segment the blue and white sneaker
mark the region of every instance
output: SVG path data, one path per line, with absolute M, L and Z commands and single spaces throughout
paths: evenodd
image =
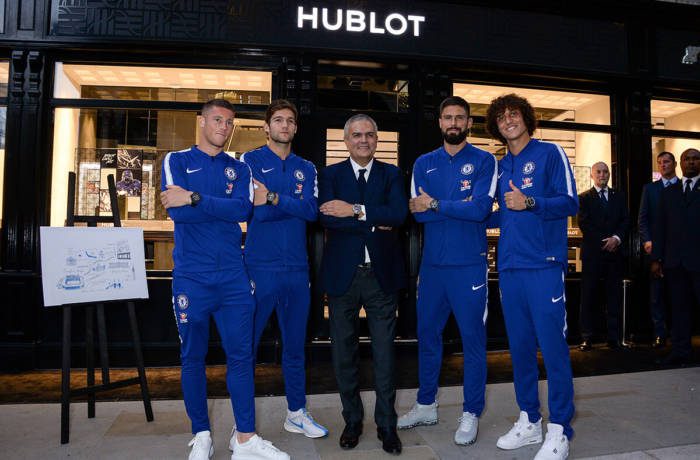
M 307 437 L 312 438 L 320 438 L 328 435 L 328 430 L 324 427 L 315 421 L 309 412 L 304 407 L 294 412 L 287 410 L 287 417 L 284 423 L 285 430 L 289 432 L 303 434 Z

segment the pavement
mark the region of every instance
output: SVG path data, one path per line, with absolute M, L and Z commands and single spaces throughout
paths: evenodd
M 572 423 L 576 433 L 570 445 L 570 458 L 635 460 L 648 459 L 700 459 L 700 367 L 575 378 L 576 415 Z M 137 401 L 97 402 L 96 418 L 87 419 L 87 403 L 71 403 L 70 443 L 60 445 L 60 404 L 0 404 L 0 459 L 186 459 L 188 454 L 187 444 L 192 436 L 182 400 L 160 400 L 153 402 L 155 421 L 146 423 L 142 402 Z M 462 387 L 444 387 L 439 392 L 439 424 L 428 427 L 421 427 L 399 432 L 404 448 L 401 458 L 405 460 L 454 459 L 532 459 L 540 445 L 509 451 L 499 450 L 495 445 L 498 437 L 510 429 L 518 415 L 511 382 L 487 385 L 485 410 L 481 417 L 477 442 L 470 446 L 457 446 L 452 441 L 461 411 Z M 356 449 L 345 451 L 339 448 L 338 439 L 343 427 L 338 394 L 309 395 L 308 408 L 317 420 L 331 430 L 328 437 L 314 440 L 282 429 L 286 406 L 284 397 L 256 397 L 257 427 L 262 436 L 290 454 L 293 459 L 356 460 L 378 460 L 395 457 L 384 453 L 376 436 L 372 419 L 374 396 L 372 392 L 362 392 L 366 416 L 363 435 Z M 214 459 L 231 458 L 227 448 L 232 422 L 231 406 L 228 399 L 209 399 L 209 411 L 215 448 Z M 415 399 L 415 390 L 400 390 L 397 395 L 397 410 L 400 415 L 410 408 Z M 546 381 L 540 381 L 540 397 L 546 422 Z

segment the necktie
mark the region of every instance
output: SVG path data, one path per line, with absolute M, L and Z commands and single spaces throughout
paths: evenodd
M 691 188 L 692 180 L 690 179 L 686 179 L 684 186 L 684 190 L 683 192 L 684 196 L 686 196 L 691 192 Z
M 608 202 L 607 198 L 605 194 L 605 189 L 601 189 L 599 193 L 601 200 L 604 206 L 606 206 Z
M 359 169 L 358 172 L 359 174 L 358 179 L 358 183 L 361 200 L 360 204 L 364 204 L 366 186 L 367 184 L 365 176 L 365 173 L 368 171 L 365 169 Z

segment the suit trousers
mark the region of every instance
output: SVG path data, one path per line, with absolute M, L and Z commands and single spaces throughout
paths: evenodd
M 682 267 L 665 269 L 664 273 L 670 293 L 672 318 L 671 336 L 672 338 L 672 353 L 681 357 L 688 357 L 691 353 L 692 312 L 694 308 L 700 300 L 700 272 L 688 270 Z
M 330 330 L 332 345 L 333 363 L 343 408 L 342 414 L 346 423 L 362 423 L 364 412 L 359 390 L 359 310 L 363 305 L 366 313 L 371 339 L 376 400 L 374 416 L 377 427 L 395 427 L 397 420 L 394 404 L 396 394 L 394 378 L 395 370 L 394 345 L 396 318 L 397 298 L 395 293 L 384 293 L 372 268 L 358 267 L 348 291 L 340 296 L 329 296 Z
M 665 280 L 651 276 L 649 281 L 650 285 L 650 311 L 653 327 L 655 337 L 660 337 L 665 339 L 667 336 L 667 327 L 666 323 L 667 309 L 667 304 L 666 300 L 667 296 L 667 292 Z
M 604 290 L 606 302 L 607 334 L 607 341 L 616 341 L 620 340 L 621 309 L 623 290 L 622 282 L 623 274 L 623 259 L 619 257 L 612 257 L 603 255 L 597 258 L 584 259 L 581 277 L 581 293 L 580 316 L 581 334 L 583 338 L 589 340 L 594 336 L 595 313 L 600 312 L 600 308 L 596 304 L 599 298 L 598 291 L 598 281 L 602 278 L 604 282 Z

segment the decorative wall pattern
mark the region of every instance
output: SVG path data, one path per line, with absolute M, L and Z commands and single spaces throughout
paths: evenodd
M 412 2 L 405 4 L 389 1 L 363 2 L 332 0 L 317 4 L 309 1 L 235 0 L 224 1 L 210 0 L 53 0 L 49 37 L 81 37 L 101 40 L 156 40 L 202 44 L 223 43 L 240 46 L 279 46 L 318 49 L 320 43 L 324 48 L 356 52 L 368 52 L 452 59 L 463 59 L 622 73 L 627 71 L 627 37 L 624 25 L 610 21 L 579 18 L 566 18 L 558 15 L 503 10 L 444 3 L 438 10 L 429 2 Z M 408 35 L 399 37 L 388 33 L 350 32 L 343 29 L 328 31 L 319 24 L 313 30 L 308 19 L 302 29 L 297 27 L 297 16 L 300 6 L 307 15 L 314 8 L 327 8 L 335 16 L 337 11 L 351 9 L 373 12 L 381 19 L 392 11 L 425 16 L 419 37 Z

